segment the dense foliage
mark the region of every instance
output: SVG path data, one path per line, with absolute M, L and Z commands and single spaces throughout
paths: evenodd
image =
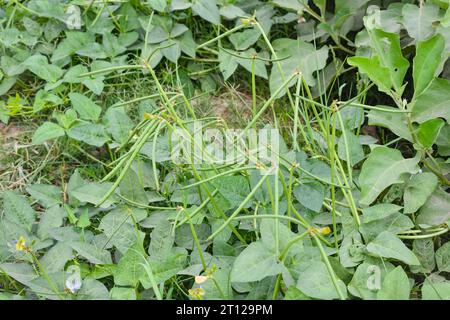
M 450 299 L 450 193 L 450 61 L 450 8 L 448 0 L 409 1 L 369 0 L 144 0 L 0 0 L 0 299 Z M 260 174 L 260 164 L 173 163 L 169 136 L 177 127 L 193 135 L 192 120 L 201 120 L 213 128 L 277 128 L 281 133 L 279 166 L 270 174 Z

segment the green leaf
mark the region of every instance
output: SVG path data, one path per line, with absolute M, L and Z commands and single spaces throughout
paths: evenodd
M 314 74 L 316 71 L 321 70 L 326 67 L 326 62 L 328 58 L 329 49 L 326 45 L 317 50 L 313 44 L 305 42 L 299 39 L 298 40 L 282 38 L 274 41 L 273 46 L 279 59 L 286 58 L 279 62 L 281 66 L 281 73 L 276 62 L 272 67 L 271 74 L 269 79 L 270 91 L 273 95 L 278 90 L 287 79 L 297 71 L 300 71 L 306 82 L 310 86 L 316 86 L 316 81 Z M 295 77 L 288 85 L 286 89 L 298 83 Z M 280 97 L 286 94 L 286 90 L 281 90 Z
M 92 45 L 92 43 L 95 43 L 95 38 L 93 34 L 85 32 L 71 31 L 66 31 L 66 37 L 59 43 L 57 48 L 55 49 L 51 58 L 51 61 L 54 62 L 61 60 L 70 56 L 74 54 L 81 49 L 85 48 Z
M 439 7 L 431 3 L 426 3 L 421 5 L 421 7 L 411 4 L 405 4 L 402 9 L 403 23 L 407 30 L 409 35 L 417 41 L 421 41 L 425 40 L 433 34 L 434 32 L 433 22 L 438 21 L 439 17 Z
M 234 262 L 231 274 L 231 282 L 248 282 L 259 281 L 269 276 L 277 275 L 283 271 L 283 267 L 273 252 L 269 251 L 263 243 L 259 241 L 252 243 L 245 249 L 241 252 Z
M 393 85 L 390 75 L 390 70 L 386 67 L 382 65 L 380 60 L 378 56 L 374 56 L 370 58 L 364 57 L 353 57 L 346 59 L 349 65 L 358 67 L 360 73 L 367 75 L 371 81 L 375 83 L 380 91 L 387 93 L 389 93 Z
M 420 266 L 411 266 L 410 268 L 412 272 L 417 273 L 429 273 L 433 271 L 436 265 L 434 247 L 434 243 L 432 237 L 427 239 L 415 239 L 413 242 L 413 251 L 416 256 L 419 260 L 421 264 Z
M 439 118 L 444 118 L 450 124 L 450 108 L 447 107 L 450 102 L 450 80 L 435 78 L 427 88 L 416 100 L 411 106 L 412 114 L 412 120 L 419 123 L 422 123 L 428 120 Z
M 238 207 L 245 199 L 250 192 L 250 189 L 248 181 L 245 177 L 241 176 L 224 176 L 226 177 L 221 177 L 212 181 L 213 186 L 218 189 L 221 195 L 229 202 L 232 207 Z
M 103 283 L 97 280 L 88 278 L 85 278 L 83 281 L 82 286 L 78 292 L 77 293 L 77 299 L 84 300 L 109 300 L 109 295 L 108 290 Z
M 333 283 L 332 279 L 326 266 L 322 261 L 311 261 L 306 269 L 301 272 L 300 273 L 298 278 L 297 287 L 301 292 L 312 298 L 328 300 L 340 298 Z M 347 292 L 346 287 L 342 280 L 338 279 L 337 283 L 341 292 L 343 293 L 345 298 L 347 296 Z
M 27 284 L 30 281 L 37 278 L 39 276 L 38 275 L 30 264 L 26 263 L 4 263 L 0 264 L 0 270 L 1 270 L 9 276 L 14 279 L 23 284 Z
M 84 183 L 70 190 L 70 196 L 74 198 L 83 203 L 90 203 L 96 205 L 99 203 L 102 198 L 109 190 L 113 183 Z M 110 195 L 112 196 L 101 205 L 102 208 L 107 208 L 111 206 L 111 205 L 117 201 L 114 195 Z
M 74 257 L 72 248 L 63 242 L 59 242 L 49 250 L 48 250 L 40 260 L 40 262 L 44 268 L 48 273 L 52 273 L 64 270 L 64 267 L 68 261 L 73 259 Z
M 52 185 L 40 184 L 34 184 L 26 188 L 26 191 L 36 200 L 45 207 L 48 208 L 52 206 L 57 204 L 62 203 L 61 194 L 61 188 L 57 186 Z
M 246 50 L 251 46 L 255 44 L 261 36 L 261 34 L 259 30 L 255 29 L 248 29 L 241 32 L 236 32 L 229 36 L 230 41 L 233 45 L 235 49 L 239 51 L 242 50 Z
M 13 191 L 5 191 L 3 194 L 4 216 L 7 219 L 23 227 L 31 233 L 32 227 L 36 220 L 36 214 L 27 201 L 24 197 Z
M 361 144 L 359 138 L 352 131 L 344 129 L 346 135 L 342 134 L 338 142 L 338 155 L 341 160 L 348 161 L 352 167 L 364 159 L 365 155 Z M 347 149 L 348 147 L 348 158 L 347 155 Z
M 438 70 L 442 63 L 442 59 L 445 41 L 442 35 L 436 34 L 435 36 L 426 41 L 422 41 L 418 42 L 415 56 L 413 64 L 414 94 L 416 96 L 420 95 L 438 74 Z
M 436 226 L 445 223 L 450 217 L 450 194 L 449 194 L 438 187 L 428 199 L 424 205 L 422 206 L 416 219 L 416 223 L 420 225 L 427 226 Z
M 444 244 L 436 251 L 435 255 L 437 266 L 439 271 L 444 272 L 450 272 L 450 241 Z
M 325 195 L 325 189 L 322 184 L 315 182 L 310 183 L 305 183 L 299 185 L 294 188 L 293 192 L 296 198 L 301 204 L 307 208 L 316 212 L 320 212 L 324 201 Z
M 167 0 L 149 0 L 148 2 L 151 7 L 156 10 L 160 12 L 164 12 L 167 6 Z
M 408 214 L 416 212 L 427 200 L 436 188 L 438 184 L 438 179 L 434 174 L 425 172 L 417 175 L 412 176 L 408 182 L 404 194 L 404 213 Z
M 359 180 L 361 188 L 361 196 L 360 203 L 364 205 L 370 205 L 378 197 L 380 193 L 393 184 L 404 182 L 401 178 L 404 174 L 411 174 L 416 173 L 419 169 L 417 164 L 419 160 L 418 158 L 404 159 L 400 151 L 398 150 L 380 146 L 374 149 L 368 158 L 363 164 Z
M 377 300 L 408 300 L 410 295 L 410 283 L 407 275 L 401 266 L 395 267 L 395 269 L 388 273 L 384 280 L 381 288 L 377 294 Z
M 67 132 L 68 136 L 73 139 L 80 141 L 93 146 L 100 147 L 104 145 L 109 139 L 109 138 L 103 125 L 97 124 L 82 124 L 73 127 Z
M 81 119 L 88 120 L 96 121 L 98 120 L 102 110 L 101 107 L 96 104 L 89 98 L 81 94 L 77 93 L 70 93 L 69 96 L 72 105 L 79 115 Z
M 403 242 L 390 232 L 384 231 L 378 235 L 376 239 L 369 243 L 366 248 L 368 252 L 376 256 L 395 259 L 399 260 L 409 265 L 420 265 L 420 262 L 411 250 L 407 248 Z
M 105 123 L 106 129 L 117 142 L 123 143 L 127 140 L 131 130 L 133 129 L 134 125 L 130 118 L 126 113 L 124 108 L 109 108 L 106 112 L 103 118 L 103 122 Z
M 377 204 L 373 206 L 363 209 L 363 219 L 364 223 L 368 223 L 374 221 L 387 218 L 389 216 L 393 214 L 398 213 L 401 209 L 401 207 L 397 205 L 388 203 L 384 203 L 380 204 Z
M 23 65 L 27 67 L 30 71 L 39 77 L 49 82 L 53 83 L 57 81 L 63 75 L 63 71 L 59 66 L 49 64 L 47 59 L 44 55 L 37 54 L 30 57 L 25 61 L 24 60 Z
M 212 23 L 212 24 L 219 25 L 220 23 L 220 14 L 219 9 L 217 5 L 217 1 L 215 0 L 195 0 L 192 7 L 193 12 L 197 14 L 204 19 Z
M 142 205 L 147 205 L 149 201 L 147 195 L 144 190 L 144 187 L 140 181 L 140 180 L 135 172 L 131 170 L 128 170 L 125 175 L 119 186 L 120 190 L 120 194 L 128 200 L 129 200 Z
M 450 281 L 443 279 L 434 279 L 433 275 L 426 278 L 422 287 L 422 300 L 450 300 Z
M 417 131 L 417 138 L 421 145 L 425 148 L 431 148 L 435 142 L 441 130 L 445 123 L 442 119 L 438 118 L 439 119 L 431 119 L 421 123 Z
M 63 209 L 59 206 L 52 206 L 45 211 L 40 217 L 37 233 L 42 240 L 50 236 L 48 233 L 50 229 L 61 227 L 63 224 L 63 218 L 65 217 L 65 213 Z
M 113 287 L 110 292 L 110 298 L 113 300 L 137 300 L 136 291 L 134 288 L 114 287 Z
M 445 124 L 445 125 L 441 130 L 439 135 L 436 140 L 436 144 L 438 147 L 438 154 L 445 157 L 450 156 L 450 126 L 449 124 Z
M 110 252 L 105 249 L 100 248 L 88 243 L 79 241 L 74 241 L 67 244 L 80 255 L 90 262 L 94 264 L 112 264 L 111 256 Z
M 304 9 L 305 6 L 303 0 L 274 0 L 273 3 L 278 6 L 287 9 L 289 9 L 297 11 Z
M 35 145 L 43 144 L 45 141 L 55 139 L 65 135 L 65 132 L 63 128 L 56 124 L 51 122 L 44 122 L 35 132 L 33 135 L 32 142 Z
M 103 217 L 98 228 L 102 230 L 111 243 L 124 255 L 134 244 L 138 243 L 139 239 L 143 240 L 146 235 L 142 232 L 136 230 L 132 220 L 133 210 L 125 208 L 120 208 L 112 211 Z
M 136 287 L 140 279 L 145 275 L 145 271 L 142 265 L 145 261 L 144 253 L 142 253 L 142 249 L 140 245 L 136 244 L 129 248 L 127 252 L 122 256 L 114 272 L 114 281 L 115 285 L 124 286 L 131 286 Z
M 148 252 L 152 260 L 158 260 L 162 261 L 168 258 L 172 250 L 174 244 L 175 238 L 172 232 L 172 225 L 166 220 L 160 220 L 156 225 L 154 229 L 150 235 L 151 240 L 149 245 Z
M 406 117 L 404 113 L 399 113 L 387 112 L 376 110 L 371 110 L 368 114 L 369 121 L 369 125 L 374 126 L 379 126 L 387 128 L 398 136 L 409 141 L 413 141 L 410 131 L 408 127 Z M 388 106 L 376 106 L 386 109 L 395 110 L 399 109 Z
M 379 29 L 375 29 L 369 32 L 376 51 L 382 65 L 388 69 L 392 85 L 397 92 L 402 92 L 403 79 L 409 67 L 409 61 L 403 57 L 400 45 L 399 35 L 396 33 L 390 33 Z

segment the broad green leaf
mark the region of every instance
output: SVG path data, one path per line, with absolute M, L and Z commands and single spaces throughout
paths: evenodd
M 100 248 L 88 243 L 79 241 L 75 241 L 73 242 L 68 242 L 67 244 L 81 256 L 93 264 L 112 264 L 111 256 L 110 252 L 105 249 Z
M 337 299 L 339 298 L 339 296 L 325 263 L 319 260 L 320 261 L 311 261 L 306 269 L 300 273 L 298 278 L 297 287 L 301 292 L 312 298 L 328 300 Z M 347 293 L 346 287 L 342 280 L 338 279 L 337 284 L 342 294 L 346 297 Z
M 217 1 L 215 0 L 195 0 L 193 3 L 192 9 L 194 13 L 198 14 L 199 16 L 215 25 L 219 25 L 220 23 L 220 14 L 219 9 L 217 5 Z
M 26 230 L 31 231 L 32 227 L 35 222 L 36 218 L 36 213 L 31 207 L 27 200 L 16 192 L 12 191 L 5 191 L 3 194 L 4 216 L 7 219 L 19 225 L 24 227 Z
M 397 92 L 402 92 L 403 79 L 409 67 L 409 61 L 403 57 L 400 45 L 399 35 L 396 33 L 389 33 L 379 29 L 375 29 L 369 32 L 376 51 L 380 60 L 381 64 L 389 70 L 392 85 Z
M 422 287 L 422 300 L 450 300 L 450 281 L 443 279 L 435 279 L 431 276 L 426 278 Z
M 445 42 L 443 36 L 438 34 L 428 40 L 418 42 L 413 65 L 414 93 L 415 96 L 420 95 L 437 75 L 439 68 L 441 65 L 442 58 Z
M 374 56 L 370 58 L 364 57 L 353 57 L 346 59 L 349 65 L 358 67 L 360 73 L 367 75 L 371 81 L 375 83 L 380 91 L 384 92 L 389 93 L 393 85 L 390 75 L 390 71 L 387 67 L 383 66 L 378 56 Z
M 380 193 L 393 184 L 404 182 L 401 178 L 404 174 L 411 174 L 416 173 L 419 169 L 418 165 L 419 160 L 418 158 L 404 159 L 400 151 L 395 149 L 391 149 L 386 147 L 377 147 L 372 152 L 368 158 L 364 163 L 362 167 L 359 179 L 361 190 L 361 196 L 360 203 L 364 205 L 370 205 L 378 197 Z
M 367 250 L 369 253 L 380 257 L 396 259 L 410 265 L 420 265 L 419 261 L 412 251 L 406 247 L 404 243 L 394 235 L 390 232 L 386 231 L 379 234 L 378 237 L 367 245 Z
M 379 126 L 387 128 L 398 136 L 409 141 L 413 141 L 409 128 L 408 128 L 406 116 L 402 113 L 387 112 L 376 110 L 371 110 L 368 114 L 369 121 L 369 125 L 375 126 Z M 397 109 L 392 107 L 386 106 L 377 106 L 387 109 L 395 110 Z
M 82 300 L 109 300 L 109 295 L 108 290 L 103 283 L 95 279 L 85 278 L 82 283 L 82 287 L 80 289 L 77 293 L 77 299 Z
M 48 208 L 56 204 L 62 203 L 61 194 L 61 188 L 57 186 L 44 184 L 34 184 L 26 188 L 26 191 L 36 200 L 45 207 Z
M 243 31 L 234 33 L 229 37 L 230 41 L 233 45 L 235 49 L 236 50 L 240 51 L 242 50 L 246 50 L 257 42 L 261 35 L 260 31 L 256 29 L 248 29 Z
M 438 147 L 438 151 L 439 155 L 446 157 L 446 156 L 450 156 L 450 126 L 449 124 L 445 124 L 445 125 L 441 130 L 439 135 L 436 140 L 436 144 Z
M 164 12 L 166 7 L 167 7 L 167 0 L 149 0 L 148 2 L 152 8 L 160 12 Z
M 49 250 L 48 250 L 40 260 L 40 262 L 44 268 L 48 273 L 52 273 L 65 270 L 63 269 L 66 263 L 74 258 L 74 256 L 72 248 L 63 242 L 59 242 Z
M 401 207 L 397 205 L 388 203 L 385 203 L 381 204 L 377 204 L 373 206 L 363 209 L 363 219 L 364 223 L 368 223 L 377 220 L 384 219 L 390 215 L 396 213 L 398 213 L 401 209 Z
M 94 205 L 97 205 L 105 194 L 107 193 L 112 185 L 112 183 L 84 183 L 79 186 L 73 188 L 70 192 L 70 196 L 74 198 L 83 203 L 90 203 Z M 112 196 L 106 200 L 101 206 L 103 208 L 107 208 L 111 206 L 111 205 L 117 201 L 114 195 L 110 195 Z
M 408 213 L 407 214 L 416 212 L 427 200 L 436 188 L 438 184 L 438 179 L 434 174 L 425 172 L 411 177 L 406 186 L 404 196 L 404 213 Z
M 116 269 L 114 271 L 114 281 L 115 285 L 124 286 L 137 286 L 140 279 L 146 274 L 142 265 L 145 261 L 145 257 L 140 245 L 136 244 L 131 247 L 120 259 Z
M 409 35 L 417 41 L 421 41 L 425 40 L 429 37 L 434 33 L 434 29 L 433 22 L 438 21 L 439 17 L 439 7 L 431 3 L 427 3 L 423 4 L 419 7 L 413 4 L 405 4 L 402 9 L 403 23 L 407 30 Z
M 109 293 L 111 300 L 137 300 L 136 294 L 136 290 L 133 288 L 117 287 L 113 287 Z
M 421 145 L 425 148 L 431 148 L 435 142 L 441 130 L 445 123 L 442 119 L 439 118 L 435 119 L 431 119 L 421 123 L 417 131 L 417 138 Z
M 427 226 L 434 226 L 439 225 L 446 222 L 450 217 L 450 194 L 449 194 L 438 187 L 432 194 L 421 208 L 418 215 L 416 219 L 416 223 L 420 225 Z
M 397 212 L 389 215 L 385 217 L 362 224 L 359 229 L 360 232 L 363 236 L 366 243 L 376 238 L 380 233 L 384 231 L 388 231 L 394 234 L 412 229 L 414 226 L 414 224 L 409 217 L 403 214 Z
M 338 155 L 341 160 L 348 161 L 352 167 L 364 159 L 364 152 L 362 146 L 358 137 L 351 131 L 344 129 L 343 133 L 339 139 L 338 144 Z M 348 156 L 347 153 L 347 148 L 348 150 Z M 345 131 L 345 136 L 344 134 Z
M 439 271 L 444 272 L 450 272 L 450 241 L 444 244 L 436 251 L 435 255 L 437 266 Z
M 407 275 L 401 266 L 395 267 L 395 269 L 388 273 L 384 280 L 381 288 L 377 294 L 377 300 L 408 300 L 410 295 L 410 289 L 411 291 L 409 280 Z
M 238 175 L 240 176 L 229 176 L 221 177 L 212 181 L 213 186 L 218 189 L 222 196 L 229 202 L 232 207 L 238 207 L 245 199 L 250 192 L 250 189 L 248 181 L 245 177 Z
M 128 200 L 143 205 L 147 205 L 149 201 L 147 195 L 144 190 L 144 186 L 141 183 L 136 173 L 132 170 L 128 170 L 125 175 L 119 186 L 120 194 Z
M 434 244 L 433 239 L 429 238 L 427 239 L 415 239 L 413 242 L 413 251 L 416 256 L 419 260 L 421 265 L 419 266 L 410 266 L 411 271 L 415 273 L 429 273 L 433 271 L 436 265 L 435 259 Z
M 53 206 L 46 210 L 40 217 L 40 219 L 37 232 L 38 236 L 42 239 L 49 237 L 48 231 L 52 229 L 59 227 L 63 225 L 63 219 L 65 215 L 64 209 L 59 206 Z
M 159 260 L 163 261 L 170 255 L 172 248 L 174 244 L 175 238 L 172 233 L 172 225 L 166 220 L 161 220 L 155 227 L 151 233 L 150 236 L 151 241 L 148 250 L 149 255 L 152 260 Z
M 444 118 L 450 124 L 450 108 L 447 107 L 450 102 L 450 80 L 435 78 L 421 95 L 416 98 L 411 107 L 412 113 L 412 120 L 419 123 L 422 123 L 428 120 L 439 118 Z
M 65 135 L 65 132 L 63 128 L 56 124 L 51 122 L 44 122 L 35 132 L 33 135 L 32 142 L 34 145 L 38 145 L 44 143 L 45 141 L 55 139 L 61 137 Z
M 236 57 L 221 49 L 219 49 L 219 68 L 223 75 L 225 81 L 226 80 L 237 70 L 238 64 Z
M 108 239 L 121 253 L 125 254 L 125 252 L 141 239 L 142 242 L 146 234 L 140 231 L 137 231 L 133 222 L 133 217 L 134 213 L 133 210 L 126 208 L 119 208 L 112 211 L 103 217 L 98 228 L 102 230 Z M 138 220 L 135 216 L 134 219 Z
M 37 278 L 39 276 L 38 275 L 31 265 L 27 263 L 4 263 L 0 264 L 0 270 L 1 270 L 9 276 L 19 282 L 23 284 L 27 284 L 30 281 Z
M 96 121 L 98 120 L 102 110 L 101 107 L 96 104 L 89 98 L 81 94 L 77 93 L 70 93 L 69 96 L 72 105 L 79 115 L 81 119 L 88 120 Z
M 305 6 L 303 0 L 274 0 L 273 3 L 278 6 L 287 9 L 289 9 L 297 11 L 303 10 Z
M 282 72 L 281 73 L 277 63 L 272 66 L 271 74 L 269 80 L 270 90 L 273 95 L 281 86 L 284 82 L 296 72 L 300 72 L 309 86 L 316 86 L 316 80 L 313 74 L 317 71 L 325 68 L 329 50 L 327 46 L 323 46 L 322 48 L 316 50 L 313 44 L 308 43 L 298 39 L 298 40 L 282 38 L 274 41 L 273 46 L 279 59 L 285 58 L 280 63 Z M 299 81 L 295 77 L 288 85 L 286 89 L 293 86 Z M 282 90 L 279 96 L 283 96 L 286 92 L 286 90 Z
M 324 201 L 325 195 L 325 189 L 322 184 L 315 182 L 310 183 L 304 183 L 299 185 L 294 188 L 293 192 L 295 197 L 301 204 L 307 208 L 316 212 L 320 212 Z
M 282 264 L 278 261 L 274 253 L 268 250 L 262 242 L 257 241 L 252 243 L 245 249 L 239 255 L 234 262 L 231 274 L 231 282 L 247 282 L 260 281 L 266 277 L 276 275 L 282 272 L 283 268 Z
M 67 132 L 68 136 L 73 139 L 80 141 L 93 146 L 100 147 L 104 145 L 109 139 L 106 131 L 103 125 L 95 124 L 82 124 L 73 127 Z
M 67 31 L 66 36 L 58 45 L 51 58 L 51 61 L 54 62 L 61 60 L 70 56 L 74 54 L 81 49 L 85 48 L 92 45 L 95 41 L 95 35 L 90 33 L 85 32 L 73 31 Z
M 59 66 L 49 64 L 47 59 L 44 55 L 37 54 L 28 58 L 23 64 L 25 66 L 33 73 L 39 77 L 49 82 L 53 83 L 57 81 L 63 75 L 63 71 Z

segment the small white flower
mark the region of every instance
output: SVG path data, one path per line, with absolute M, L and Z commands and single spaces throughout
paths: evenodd
M 82 281 L 80 273 L 80 270 L 78 266 L 73 265 L 68 267 L 67 272 L 70 274 L 66 280 L 65 285 L 67 290 L 68 290 L 73 294 L 77 292 L 81 287 L 82 285 Z

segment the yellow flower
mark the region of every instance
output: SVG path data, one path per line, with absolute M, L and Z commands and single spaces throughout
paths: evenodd
M 205 294 L 205 290 L 202 288 L 197 288 L 193 289 L 189 289 L 188 292 L 191 297 L 198 300 L 202 300 L 202 299 Z
M 327 226 L 328 227 L 320 228 L 309 228 L 308 231 L 310 234 L 311 235 L 319 234 L 323 235 L 327 235 L 331 233 L 331 229 Z
M 327 235 L 331 233 L 331 231 L 330 227 L 326 226 L 328 227 L 320 228 L 319 231 L 322 235 Z
M 22 235 L 17 242 L 15 247 L 16 247 L 17 252 L 18 251 L 23 251 L 27 250 L 26 241 L 24 237 Z
M 209 277 L 205 276 L 195 276 L 195 283 L 200 285 L 201 284 L 202 284 L 207 281 Z

